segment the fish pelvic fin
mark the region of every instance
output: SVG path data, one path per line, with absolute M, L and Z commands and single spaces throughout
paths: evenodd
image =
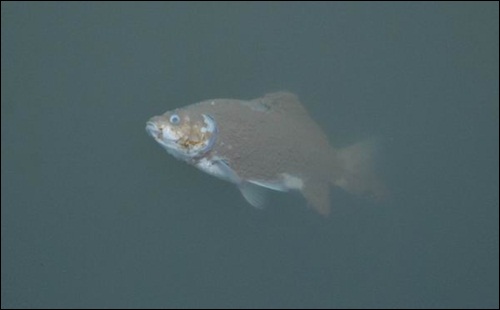
M 301 190 L 302 195 L 304 196 L 307 201 L 309 206 L 320 214 L 327 217 L 330 213 L 330 185 L 326 182 L 321 182 L 312 180 L 308 180 L 304 185 L 304 186 Z
M 342 172 L 331 182 L 335 185 L 353 194 L 366 196 L 377 199 L 382 199 L 389 195 L 385 186 L 376 176 L 374 170 L 374 158 L 377 152 L 377 140 L 366 140 L 349 146 L 338 151 L 337 156 L 340 164 Z
M 238 185 L 238 187 L 242 195 L 249 204 L 258 209 L 264 209 L 267 203 L 267 191 L 264 187 L 244 181 Z

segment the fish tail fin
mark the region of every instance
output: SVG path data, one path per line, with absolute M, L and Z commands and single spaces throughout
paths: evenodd
M 353 194 L 370 196 L 376 199 L 383 199 L 389 194 L 385 186 L 376 176 L 374 170 L 374 158 L 377 152 L 377 148 L 378 144 L 376 140 L 367 140 L 359 142 L 344 148 L 338 151 L 337 156 L 340 163 L 342 173 L 333 180 L 333 184 Z

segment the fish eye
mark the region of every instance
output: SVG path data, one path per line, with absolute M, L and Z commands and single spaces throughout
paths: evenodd
M 179 123 L 180 121 L 180 117 L 176 114 L 172 114 L 174 115 L 171 115 L 170 119 L 170 123 L 171 123 L 175 125 Z

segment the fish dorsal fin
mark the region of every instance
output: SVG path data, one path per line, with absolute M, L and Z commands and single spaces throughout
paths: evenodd
M 270 110 L 274 112 L 298 117 L 303 117 L 309 115 L 305 109 L 300 102 L 299 98 L 295 94 L 285 91 L 281 91 L 267 94 L 263 97 L 255 99 L 254 101 L 258 102 L 265 107 Z

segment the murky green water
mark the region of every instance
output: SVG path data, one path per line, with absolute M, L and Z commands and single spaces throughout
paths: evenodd
M 2 308 L 51 307 L 241 307 L 245 308 L 278 307 L 471 307 L 499 308 L 498 89 L 498 3 L 377 3 L 269 3 L 265 4 L 189 3 L 2 3 L 2 61 L 1 124 L 2 128 L 1 295 Z M 392 192 L 391 200 L 375 203 L 333 190 L 332 216 L 326 220 L 305 208 L 301 196 L 273 194 L 271 206 L 262 212 L 249 207 L 233 185 L 212 178 L 167 155 L 144 131 L 145 121 L 153 115 L 210 97 L 253 98 L 282 88 L 295 92 L 335 145 L 341 146 L 371 136 L 384 141 L 378 167 Z

